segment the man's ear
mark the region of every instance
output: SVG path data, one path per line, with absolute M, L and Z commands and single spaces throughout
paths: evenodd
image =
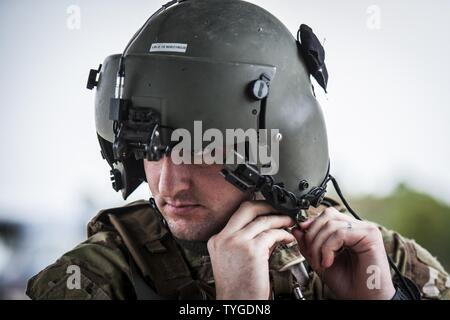
M 142 161 L 143 161 L 142 163 L 143 177 L 143 181 L 147 183 L 148 183 L 145 171 L 145 166 L 147 159 L 144 158 Z

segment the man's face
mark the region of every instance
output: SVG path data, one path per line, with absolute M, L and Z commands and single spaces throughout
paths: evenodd
M 201 165 L 187 164 L 175 165 L 171 160 L 170 156 L 166 156 L 159 161 L 150 161 L 144 160 L 144 167 L 149 187 L 159 209 L 166 220 L 173 235 L 180 239 L 189 240 L 206 241 L 213 235 L 219 232 L 225 225 L 230 217 L 242 202 L 250 197 L 229 183 L 220 174 L 223 165 Z

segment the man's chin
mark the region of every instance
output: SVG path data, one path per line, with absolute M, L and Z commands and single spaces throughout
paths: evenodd
M 181 240 L 192 241 L 208 241 L 211 237 L 219 232 L 224 227 L 221 225 L 219 226 L 213 225 L 209 222 L 199 222 L 179 221 L 167 221 L 170 230 L 173 236 Z

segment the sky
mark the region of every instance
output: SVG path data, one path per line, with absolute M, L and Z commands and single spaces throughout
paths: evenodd
M 399 0 L 367 1 L 361 0 L 345 1 L 252 0 L 276 16 L 295 34 L 301 23 L 309 24 L 324 44 L 329 75 L 328 95 L 315 88 L 327 122 L 332 173 L 337 177 L 345 194 L 355 195 L 370 194 L 387 195 L 401 180 L 450 204 L 450 171 L 447 167 L 450 159 L 449 137 L 450 99 L 450 45 L 448 33 L 450 29 L 450 1 L 436 0 L 432 2 Z M 108 55 L 121 52 L 133 33 L 166 1 L 46 0 L 0 0 L 0 80 L 2 121 L 0 128 L 2 155 L 0 159 L 0 216 L 14 216 L 33 220 L 52 219 L 65 219 L 89 206 L 103 208 L 122 204 L 121 195 L 110 188 L 108 165 L 100 156 L 94 124 L 94 92 L 85 88 L 89 69 L 96 69 Z M 128 201 L 148 197 L 147 185 L 143 185 Z

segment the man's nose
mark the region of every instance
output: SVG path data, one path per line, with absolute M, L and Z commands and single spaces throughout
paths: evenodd
M 171 160 L 170 156 L 166 156 L 161 160 L 162 162 L 159 183 L 159 192 L 161 196 L 170 198 L 174 197 L 178 193 L 190 189 L 190 178 L 189 171 L 186 165 L 175 165 Z

